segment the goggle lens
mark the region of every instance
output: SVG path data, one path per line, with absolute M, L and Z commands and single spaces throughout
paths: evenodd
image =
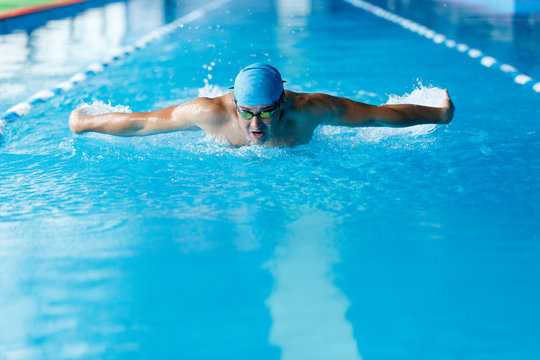
M 271 110 L 273 111 L 265 111 L 260 113 L 260 116 L 265 119 L 271 118 L 275 111 L 276 110 Z
M 279 103 L 277 102 L 270 108 L 266 110 L 256 113 L 255 114 L 249 111 L 243 111 L 239 108 L 235 98 L 235 100 L 234 101 L 238 112 L 243 119 L 248 120 L 249 120 L 255 116 L 259 115 L 262 119 L 267 119 L 271 118 L 274 114 Z
M 253 116 L 253 114 L 249 112 L 239 112 L 242 118 L 243 118 L 247 120 L 251 119 Z
M 272 117 L 275 111 L 276 110 L 273 110 L 269 111 L 265 111 L 258 113 L 260 116 L 261 117 L 265 119 L 268 119 Z M 254 116 L 257 114 L 252 114 L 251 112 L 239 112 L 242 118 L 249 120 Z

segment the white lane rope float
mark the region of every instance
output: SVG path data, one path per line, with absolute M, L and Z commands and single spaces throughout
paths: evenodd
M 135 42 L 133 45 L 125 46 L 106 58 L 101 62 L 91 64 L 84 70 L 74 75 L 68 80 L 58 84 L 52 89 L 41 90 L 33 95 L 25 101 L 15 105 L 8 109 L 0 118 L 0 136 L 6 122 L 13 121 L 28 114 L 36 104 L 44 102 L 54 97 L 70 90 L 90 77 L 104 71 L 106 67 L 119 60 L 137 51 L 146 47 L 151 43 L 162 38 L 189 23 L 203 17 L 210 11 L 215 10 L 229 2 L 231 0 L 214 0 L 206 5 L 187 14 L 166 25 L 154 30 Z
M 488 68 L 497 69 L 508 75 L 518 84 L 529 87 L 540 94 L 540 82 L 536 81 L 529 76 L 520 72 L 512 65 L 501 63 L 493 57 L 484 54 L 478 49 L 472 48 L 466 44 L 457 42 L 424 26 L 395 14 L 389 11 L 362 0 L 343 0 L 354 6 L 362 9 L 378 17 L 385 19 L 421 36 L 431 40 L 435 43 L 454 49 L 469 56 L 470 58 L 479 60 L 480 64 Z

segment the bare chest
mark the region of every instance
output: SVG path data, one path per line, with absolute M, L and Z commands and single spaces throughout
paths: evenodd
M 294 117 L 286 116 L 279 121 L 272 130 L 272 136 L 265 145 L 268 146 L 287 146 L 287 147 L 305 144 L 309 142 L 316 126 L 312 126 L 310 123 Z M 234 120 L 231 120 L 220 124 L 202 129 L 209 135 L 215 138 L 217 141 L 227 143 L 233 146 L 242 146 L 251 144 L 247 130 L 238 125 Z

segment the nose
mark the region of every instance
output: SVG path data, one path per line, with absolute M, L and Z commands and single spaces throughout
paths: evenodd
M 258 129 L 259 127 L 262 123 L 262 121 L 259 115 L 254 115 L 256 116 L 253 116 L 250 123 L 250 127 L 253 129 Z

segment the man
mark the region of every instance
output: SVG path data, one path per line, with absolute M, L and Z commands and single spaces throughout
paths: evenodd
M 284 90 L 281 76 L 277 69 L 267 64 L 255 63 L 241 70 L 235 80 L 233 92 L 216 98 L 198 98 L 180 105 L 146 113 L 111 113 L 89 116 L 82 116 L 77 109 L 73 111 L 69 120 L 70 129 L 76 133 L 92 131 L 124 136 L 145 135 L 178 130 L 201 129 L 208 134 L 222 138 L 234 146 L 254 144 L 269 146 L 293 146 L 308 143 L 316 127 L 322 124 L 353 127 L 380 126 L 403 127 L 421 124 L 448 124 L 453 117 L 454 107 L 447 92 L 441 108 L 403 104 L 374 106 L 344 98 L 318 93 L 300 93 Z

